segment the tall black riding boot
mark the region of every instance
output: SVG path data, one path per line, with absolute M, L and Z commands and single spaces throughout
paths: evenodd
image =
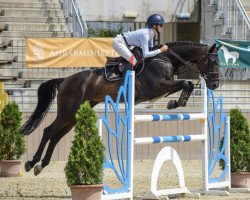
M 132 70 L 133 67 L 131 63 L 127 63 L 125 66 L 125 67 L 122 74 L 122 79 L 123 83 L 126 75 L 126 73 L 128 70 Z
M 121 82 L 118 88 L 119 91 L 119 88 L 124 84 L 125 76 L 126 78 L 126 73 L 128 70 L 132 70 L 132 66 L 133 67 L 131 63 L 127 63 L 125 66 L 125 67 L 122 73 Z

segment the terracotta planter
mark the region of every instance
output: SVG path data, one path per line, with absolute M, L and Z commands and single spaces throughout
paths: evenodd
M 231 172 L 231 186 L 234 188 L 250 188 L 250 172 L 242 172 L 238 173 L 234 172 Z
M 70 186 L 71 194 L 72 192 L 72 200 L 101 200 L 102 194 L 102 190 L 103 184 L 100 184 L 96 185 L 76 185 Z
M 21 160 L 3 160 L 1 161 L 0 162 L 0 177 L 15 177 L 20 176 L 20 172 Z

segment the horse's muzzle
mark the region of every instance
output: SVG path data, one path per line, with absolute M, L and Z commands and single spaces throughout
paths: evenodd
M 214 83 L 212 83 L 212 89 L 214 90 L 218 88 L 219 86 L 219 82 L 217 81 Z
M 209 89 L 214 90 L 218 88 L 219 86 L 219 80 L 208 80 L 210 81 L 206 81 L 206 84 Z
M 218 88 L 219 86 L 219 73 L 214 72 L 210 72 L 207 77 L 206 83 L 208 88 L 212 90 L 214 90 Z

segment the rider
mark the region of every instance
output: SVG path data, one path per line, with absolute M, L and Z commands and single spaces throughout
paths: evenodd
M 154 51 L 149 51 L 150 48 L 153 47 L 153 41 L 154 37 L 157 33 L 159 34 L 162 32 L 163 28 L 164 20 L 162 16 L 158 14 L 153 14 L 148 17 L 147 22 L 147 28 L 141 29 L 134 31 L 130 32 L 126 32 L 118 35 L 113 39 L 112 44 L 115 51 L 129 62 L 126 66 L 123 72 L 123 78 L 124 78 L 127 70 L 132 68 L 136 65 L 137 61 L 135 57 L 132 53 L 129 48 L 131 46 L 137 46 L 142 48 L 143 57 L 146 58 L 152 57 L 157 55 L 160 53 L 168 50 L 168 46 L 167 45 L 163 45 L 160 49 L 152 50 Z

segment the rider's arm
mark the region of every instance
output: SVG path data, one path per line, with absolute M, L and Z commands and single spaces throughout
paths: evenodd
M 150 40 L 149 42 L 149 37 L 148 35 L 144 35 L 141 39 L 141 46 L 144 59 L 145 58 L 152 57 L 157 55 L 162 52 L 161 51 L 160 49 L 157 49 L 153 51 L 149 51 L 149 47 L 152 47 L 153 45 L 153 40 Z

